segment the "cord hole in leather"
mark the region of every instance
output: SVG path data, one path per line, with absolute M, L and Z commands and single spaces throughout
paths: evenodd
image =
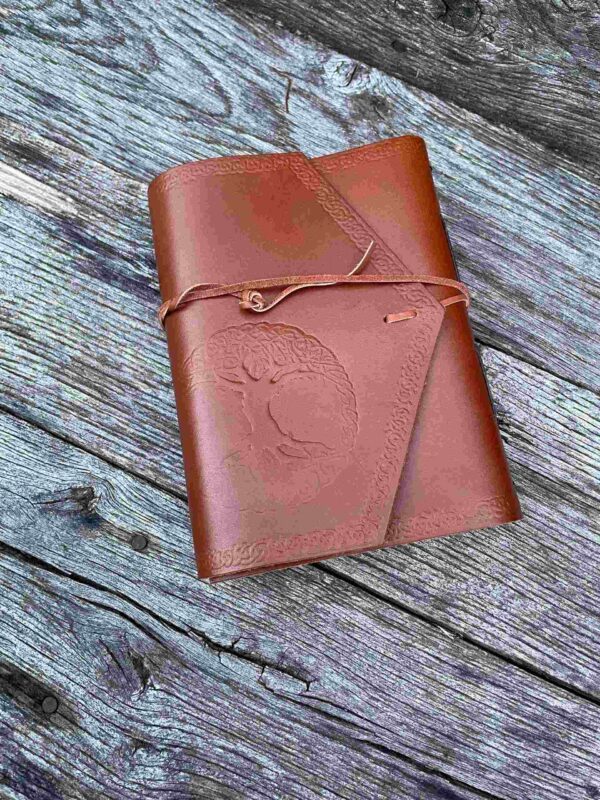
M 387 314 L 384 318 L 384 323 L 393 323 L 415 318 L 418 316 L 418 311 L 415 309 L 397 313 Z

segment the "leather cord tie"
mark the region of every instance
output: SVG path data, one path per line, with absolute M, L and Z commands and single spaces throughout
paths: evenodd
M 341 284 L 353 284 L 418 283 L 443 286 L 455 289 L 460 293 L 439 301 L 445 307 L 463 301 L 468 308 L 470 301 L 468 288 L 461 282 L 453 279 L 427 275 L 411 274 L 357 274 L 368 260 L 375 246 L 375 242 L 371 241 L 361 258 L 347 275 L 334 274 L 306 275 L 251 280 L 233 284 L 214 284 L 200 283 L 192 285 L 179 295 L 163 303 L 158 312 L 160 323 L 164 328 L 166 319 L 171 313 L 192 302 L 230 295 L 238 298 L 240 308 L 254 313 L 266 313 L 292 293 L 306 288 L 330 286 Z M 400 312 L 386 315 L 384 321 L 390 323 L 412 318 L 418 314 L 415 308 Z M 261 295 L 261 290 L 284 287 L 272 300 L 268 301 Z

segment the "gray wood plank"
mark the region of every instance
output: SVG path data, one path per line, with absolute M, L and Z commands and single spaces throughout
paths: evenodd
M 8 293 L 3 300 L 5 328 L 2 334 L 3 407 L 180 495 L 185 493 L 165 342 L 153 316 L 158 300 L 145 220 L 144 187 L 139 183 L 7 125 L 1 139 L 7 152 L 30 147 L 15 164 L 20 176 L 16 189 L 13 171 L 6 189 L 17 199 L 4 201 L 11 213 L 0 236 Z M 493 349 L 484 348 L 483 355 L 497 403 L 501 426 L 527 511 L 527 521 L 506 533 L 487 534 L 369 557 L 366 562 L 351 560 L 333 568 L 398 602 L 400 598 L 412 610 L 432 617 L 500 653 L 586 692 L 597 693 L 589 641 L 596 633 L 596 620 L 585 597 L 590 590 L 581 566 L 595 561 L 592 512 L 598 497 L 598 475 L 593 437 L 598 435 L 598 400 L 593 394 Z M 557 550 L 560 580 L 548 589 L 538 553 L 542 549 Z M 515 614 L 502 605 L 502 597 L 515 597 L 515 569 L 530 600 Z M 40 206 L 40 188 L 28 188 L 31 178 L 54 189 L 43 202 L 64 205 L 64 211 Z M 573 585 L 573 603 L 563 608 L 564 585 Z M 405 566 L 421 560 L 425 551 L 428 568 Z M 182 543 L 182 555 L 191 555 L 190 538 Z M 495 617 L 484 608 L 503 610 Z M 458 587 L 453 597 L 447 586 Z
M 524 3 L 515 0 L 499 3 L 488 0 L 377 0 L 368 4 L 349 0 L 240 0 L 220 0 L 220 7 L 230 9 L 241 20 L 240 7 L 251 21 L 258 15 L 303 35 L 313 37 L 338 51 L 402 79 L 407 84 L 424 89 L 483 116 L 495 124 L 508 125 L 545 144 L 550 150 L 560 151 L 591 165 L 597 164 L 600 154 L 600 105 L 598 101 L 600 85 L 600 31 L 598 3 L 585 1 Z
M 1 538 L 0 579 L 4 612 L 0 620 L 0 647 L 6 659 L 0 672 L 0 713 L 10 762 L 5 770 L 9 783 L 27 771 L 45 782 L 45 798 L 138 798 L 140 791 L 163 798 L 243 797 L 454 798 L 484 797 L 588 800 L 600 786 L 598 729 L 600 708 L 496 657 L 325 572 L 307 567 L 211 587 L 196 580 L 191 556 L 182 556 L 188 536 L 184 502 L 22 422 L 2 415 L 0 421 Z M 143 531 L 150 543 L 143 553 L 131 552 L 131 535 Z M 48 719 L 39 709 L 47 695 L 59 699 L 59 711 Z
M 300 149 L 312 156 L 413 130 L 428 140 L 440 194 L 463 278 L 475 291 L 474 323 L 479 339 L 584 385 L 599 387 L 598 346 L 593 334 L 598 324 L 598 304 L 590 301 L 589 277 L 597 263 L 599 229 L 597 176 L 503 128 L 347 58 L 323 46 L 307 42 L 268 25 L 220 13 L 210 2 L 158 6 L 145 0 L 124 4 L 87 6 L 83 15 L 60 12 L 55 5 L 8 14 L 1 23 L 7 45 L 0 56 L 3 114 L 26 128 L 144 181 L 181 160 L 229 153 Z M 147 227 L 137 229 L 138 245 L 148 242 Z M 288 112 L 284 109 L 288 74 L 292 80 Z M 87 186 L 94 186 L 94 173 L 87 174 Z M 56 189 L 69 196 L 64 183 Z M 114 30 L 114 40 L 102 33 Z
M 596 562 L 600 537 L 596 501 L 594 518 L 573 506 L 572 498 L 565 497 L 558 486 L 540 483 L 518 469 L 517 485 L 525 517 L 515 525 L 481 531 L 324 563 L 323 568 L 370 590 L 374 595 L 389 601 L 531 671 L 598 701 L 600 697 L 597 645 L 600 628 L 598 616 L 598 587 Z
M 407 797 L 472 797 L 466 782 L 495 797 L 594 797 L 599 784 L 581 752 L 598 753 L 579 728 L 598 694 L 595 564 L 598 540 L 591 515 L 596 489 L 592 443 L 597 417 L 594 395 L 534 367 L 539 365 L 582 386 L 598 386 L 593 339 L 596 307 L 589 303 L 586 276 L 594 267 L 596 183 L 590 171 L 550 155 L 530 142 L 337 54 L 265 26 L 223 16 L 208 5 L 160 9 L 140 2 L 115 6 L 47 7 L 6 15 L 1 21 L 12 55 L 0 54 L 3 112 L 23 124 L 2 123 L 0 146 L 7 167 L 0 174 L 4 213 L 0 218 L 0 260 L 10 279 L 1 300 L 4 407 L 182 496 L 183 485 L 164 343 L 151 315 L 157 299 L 141 181 L 181 159 L 232 152 L 299 148 L 314 154 L 413 128 L 427 137 L 462 275 L 476 288 L 475 323 L 480 340 L 518 355 L 530 365 L 490 348 L 483 349 L 528 518 L 517 527 L 396 550 L 252 581 L 212 593 L 195 579 L 183 504 L 93 459 L 85 464 L 62 443 L 53 443 L 45 462 L 46 440 L 11 435 L 2 449 L 12 478 L 1 506 L 9 520 L 0 537 L 18 549 L 5 557 L 29 570 L 33 554 L 75 577 L 55 576 L 66 598 L 79 583 L 146 625 L 149 607 L 174 636 L 198 636 L 236 671 L 258 665 L 262 675 L 246 734 L 259 740 L 262 767 L 274 750 L 266 733 L 266 691 L 294 705 L 293 739 L 304 728 L 309 755 L 292 763 L 276 749 L 278 769 L 300 784 L 299 796 L 319 796 L 305 777 L 328 738 L 343 741 L 319 775 L 344 797 L 349 771 L 331 779 L 337 761 L 354 761 L 354 737 L 372 742 L 355 769 L 368 772 L 359 789 L 367 796 L 385 796 L 387 772 Z M 172 775 L 164 765 L 190 747 L 188 738 L 167 755 L 143 747 L 142 781 Z M 557 710 L 568 696 L 532 673 L 575 689 L 583 696 L 546 729 L 539 720 L 549 704 Z M 49 668 L 34 673 L 20 648 L 10 675 L 51 675 Z M 195 754 L 180 769 L 214 777 L 216 770 Z M 378 680 L 357 679 L 351 657 L 358 640 L 357 663 L 371 666 Z M 136 531 L 150 536 L 149 550 L 133 555 L 129 540 Z M 129 705 L 105 719 L 131 733 Z M 38 603 L 68 623 L 73 616 L 44 596 Z M 31 757 L 9 773 L 35 782 Z M 220 728 L 229 764 L 240 744 Z M 52 741 L 50 751 L 77 762 L 77 754 Z M 77 689 L 81 705 L 98 713 L 96 699 Z M 154 694 L 141 726 L 163 709 Z M 312 620 L 299 620 L 305 598 L 317 614 Z M 181 717 L 166 701 L 169 726 L 178 728 Z M 287 79 L 281 73 L 293 75 L 287 114 L 283 102 Z M 438 727 L 446 711 L 453 720 L 440 739 Z M 25 719 L 20 746 L 36 731 Z M 374 752 L 382 753 L 379 772 L 368 766 Z M 447 637 L 452 657 L 436 649 Z M 203 781 L 192 796 L 215 790 Z M 195 671 L 187 680 L 209 690 Z M 54 771 L 60 792 L 69 783 Z M 319 699 L 298 697 L 313 688 Z M 503 657 L 481 654 L 479 644 Z M 24 586 L 17 570 L 15 592 Z M 14 727 L 13 704 L 6 719 Z
M 4 610 L 0 630 L 4 662 L 0 666 L 0 729 L 4 738 L 0 795 L 4 798 L 35 798 L 39 800 L 136 800 L 153 797 L 169 800 L 186 800 L 284 797 L 305 800 L 312 798 L 448 798 L 470 800 L 490 796 L 414 763 L 412 757 L 378 742 L 375 726 L 350 707 L 346 718 L 337 708 L 330 714 L 327 700 L 313 695 L 303 681 L 189 631 L 179 630 L 106 592 L 0 553 L 0 577 Z M 42 708 L 45 697 L 59 700 L 58 710 L 49 716 Z M 591 771 L 584 780 L 595 780 Z

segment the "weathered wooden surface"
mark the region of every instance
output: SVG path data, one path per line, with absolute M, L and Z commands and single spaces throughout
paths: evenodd
M 57 3 L 0 12 L 0 93 L 0 260 L 1 270 L 0 561 L 7 600 L 0 600 L 0 724 L 12 731 L 0 756 L 0 798 L 189 797 L 592 798 L 600 796 L 598 721 L 600 678 L 597 664 L 599 533 L 598 307 L 590 280 L 597 278 L 598 186 L 587 157 L 575 162 L 550 153 L 539 144 L 313 42 L 307 42 L 231 6 L 136 3 Z M 525 513 L 521 524 L 276 574 L 213 589 L 195 581 L 166 348 L 154 315 L 158 300 L 145 201 L 145 182 L 159 170 L 185 159 L 233 152 L 301 149 L 312 155 L 408 130 L 425 135 L 461 274 L 476 291 L 472 315 Z M 502 120 L 533 136 L 530 117 L 563 136 L 571 111 L 532 114 L 527 102 Z M 46 694 L 59 696 L 62 710 L 46 718 L 39 705 Z M 554 74 L 559 95 L 571 79 L 567 63 Z M 131 535 L 148 535 L 148 549 L 133 553 Z M 472 107 L 491 119 L 488 93 Z M 593 103 L 580 107 L 578 121 L 593 111 Z M 593 120 L 586 144 L 595 147 Z
M 235 152 L 298 149 L 313 155 L 412 130 L 427 137 L 442 203 L 463 276 L 479 300 L 472 314 L 479 339 L 575 381 L 590 381 L 598 389 L 600 348 L 592 336 L 600 320 L 599 304 L 590 302 L 588 279 L 600 232 L 596 185 L 589 174 L 513 133 L 492 126 L 431 95 L 416 92 L 377 71 L 359 67 L 323 47 L 306 43 L 265 27 L 248 27 L 223 15 L 207 14 L 199 5 L 185 11 L 170 3 L 167 17 L 158 26 L 156 5 L 139 2 L 124 5 L 122 25 L 130 15 L 137 22 L 116 52 L 101 38 L 93 40 L 92 31 L 115 20 L 106 10 L 89 7 L 81 24 L 66 28 L 71 40 L 59 48 L 49 30 L 56 15 L 55 4 L 40 9 L 24 30 L 17 15 L 5 19 L 11 58 L 4 71 L 4 113 L 31 131 L 66 145 L 68 153 L 54 156 L 59 162 L 82 150 L 118 173 L 113 177 L 103 171 L 97 177 L 88 161 L 80 166 L 82 174 L 72 185 L 67 169 L 37 160 L 26 139 L 21 158 L 41 174 L 60 170 L 49 179 L 69 198 L 102 192 L 104 211 L 124 172 L 145 182 L 159 171 L 183 160 Z M 154 281 L 147 245 L 147 220 L 143 186 L 137 186 L 134 208 L 130 196 L 115 196 L 117 224 L 127 226 L 139 248 L 112 255 L 136 275 L 142 270 Z M 72 222 L 73 236 L 62 232 L 62 242 L 88 236 L 85 215 Z M 288 114 L 284 107 L 286 81 L 282 74 L 294 76 Z M 153 68 L 141 69 L 139 61 L 143 52 L 154 52 Z M 180 75 L 193 74 L 190 90 Z M 161 35 L 162 28 L 173 31 L 173 37 Z M 185 104 L 197 102 L 194 114 Z M 103 266 L 112 253 L 103 252 Z
M 507 125 L 583 163 L 597 164 L 600 154 L 600 6 L 596 0 L 538 0 L 529 3 L 516 0 L 378 0 L 362 3 L 345 0 L 220 0 L 221 6 L 237 11 L 241 6 L 251 18 L 260 15 L 295 32 L 313 37 L 346 55 L 379 68 L 411 85 L 431 92 L 499 124 Z
M 96 784 L 110 797 L 136 797 L 138 780 L 148 791 L 161 786 L 167 798 L 180 780 L 184 796 L 201 796 L 209 777 L 244 796 L 321 797 L 320 786 L 341 797 L 472 797 L 469 787 L 503 799 L 584 797 L 600 778 L 600 767 L 594 763 L 600 708 L 449 633 L 312 566 L 215 587 L 197 582 L 190 552 L 184 503 L 23 423 L 4 418 L 0 427 L 2 453 L 14 453 L 2 487 L 4 547 L 0 546 L 4 619 L 0 634 L 10 665 L 3 679 L 9 698 L 7 718 L 18 722 L 11 738 L 16 748 L 37 743 L 44 771 L 71 797 L 69 767 L 85 736 L 84 761 L 78 766 L 92 795 Z M 61 697 L 62 711 L 44 724 L 38 715 L 32 732 L 29 716 L 44 695 Z M 132 554 L 130 536 L 142 530 L 149 538 L 148 552 Z M 413 767 L 415 761 L 427 769 L 421 785 Z M 184 773 L 204 776 L 185 786 Z M 435 784 L 441 774 L 449 777 L 445 790 Z M 503 752 L 511 753 L 511 769 L 506 770 Z M 92 756 L 104 764 L 93 769 Z

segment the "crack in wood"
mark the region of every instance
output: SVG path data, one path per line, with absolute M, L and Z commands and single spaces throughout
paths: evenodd
M 192 628 L 188 629 L 174 625 L 171 621 L 157 614 L 147 607 L 139 604 L 128 596 L 113 590 L 100 583 L 75 573 L 69 573 L 1 541 L 0 548 L 19 556 L 24 561 L 61 576 L 70 578 L 95 589 L 110 594 L 150 615 L 158 622 L 186 636 L 192 635 L 200 640 L 216 654 L 226 653 L 262 668 L 259 682 L 265 685 L 262 679 L 266 668 L 278 672 L 303 684 L 305 691 L 309 691 L 313 682 L 306 674 L 290 667 L 268 661 L 241 646 L 242 637 L 236 637 L 229 646 L 210 639 L 204 632 Z M 561 680 L 546 672 L 535 668 L 524 660 L 509 657 L 504 653 L 452 626 L 439 621 L 434 617 L 375 590 L 370 586 L 326 563 L 319 563 L 308 567 L 330 575 L 385 603 L 474 646 L 487 653 L 550 684 L 562 689 L 598 706 L 600 702 L 595 696 Z M 103 604 L 86 597 L 86 601 L 121 616 L 163 647 L 167 646 L 147 628 L 128 615 L 113 606 Z M 93 497 L 93 487 L 84 487 L 85 498 L 90 499 L 90 488 Z M 529 478 L 535 481 L 540 477 L 529 470 Z M 545 480 L 546 491 L 551 482 Z M 143 480 L 143 476 L 134 476 Z M 169 489 L 161 489 L 169 493 Z
M 303 672 L 277 662 L 271 662 L 239 645 L 243 637 L 238 637 L 229 645 L 225 645 L 212 639 L 203 631 L 192 627 L 188 628 L 178 625 L 124 594 L 80 574 L 73 572 L 67 572 L 41 559 L 4 542 L 0 541 L 0 553 L 5 552 L 18 559 L 21 563 L 33 566 L 53 574 L 73 581 L 118 599 L 133 606 L 139 611 L 148 615 L 161 625 L 181 635 L 190 636 L 199 641 L 215 654 L 227 653 L 239 659 L 257 666 L 263 671 L 268 669 L 294 680 L 303 685 L 307 691 L 313 682 Z M 89 597 L 78 595 L 85 602 L 121 617 L 162 648 L 168 650 L 168 644 L 147 627 L 122 609 Z M 143 692 L 151 683 L 151 674 L 143 655 L 130 652 L 132 664 L 139 677 Z M 266 688 L 270 690 L 263 682 L 259 681 Z M 110 654 L 111 650 L 104 644 Z
M 289 702 L 291 697 L 306 703 L 318 703 L 323 700 L 324 684 L 311 696 L 311 689 L 316 685 L 311 676 L 292 667 L 288 674 L 282 673 L 280 660 L 276 657 L 269 659 L 262 656 L 257 657 L 256 652 L 246 645 L 242 636 L 235 634 L 224 646 L 222 639 L 217 640 L 212 636 L 204 637 L 202 644 L 212 645 L 217 658 L 223 663 L 222 657 L 225 655 L 239 663 L 247 663 L 257 669 L 254 674 L 253 683 L 258 683 L 267 692 Z M 113 615 L 124 614 L 124 609 L 115 609 L 112 603 L 108 602 L 104 603 L 102 599 L 90 598 L 86 592 L 83 596 L 76 592 L 76 596 L 89 603 L 96 604 L 99 609 L 103 609 Z M 125 613 L 123 618 L 128 620 L 130 624 L 137 624 L 141 632 L 145 637 L 153 635 L 153 631 L 139 622 L 135 614 Z M 136 607 L 136 601 L 131 601 L 127 593 L 119 592 L 109 588 L 108 592 L 118 599 L 121 598 L 128 608 Z M 195 626 L 186 626 L 174 625 L 175 632 L 180 629 L 183 634 L 192 640 L 197 638 Z M 97 581 L 85 578 L 79 582 L 90 585 L 97 591 L 102 592 L 106 597 L 107 589 Z M 341 714 L 343 709 L 349 714 L 354 713 L 349 710 L 344 702 L 333 700 L 330 704 L 330 711 L 335 710 L 336 704 Z M 379 612 L 385 620 L 387 607 L 392 608 L 384 595 Z M 146 617 L 152 613 L 143 602 L 138 602 L 137 606 L 139 611 Z M 172 630 L 166 626 L 172 624 L 169 619 L 165 625 L 164 614 L 156 614 L 157 621 L 167 630 Z M 483 677 L 476 672 L 469 677 L 465 671 L 464 679 L 470 682 L 477 682 Z M 436 622 L 432 623 L 426 620 L 426 628 L 438 630 L 446 635 L 451 635 L 446 631 L 442 631 Z M 159 635 L 155 640 L 162 652 L 168 646 L 168 642 L 163 641 Z M 59 567 L 56 571 L 60 577 L 72 577 L 72 572 L 64 570 Z M 391 736 L 394 731 L 386 731 L 385 727 L 378 724 L 377 729 L 383 736 Z M 336 593 L 342 590 L 342 585 L 347 586 L 346 578 L 344 574 L 339 586 L 334 588 Z M 529 731 L 517 729 L 515 733 L 516 738 L 529 735 Z M 412 610 L 398 609 L 409 618 L 413 617 Z M 42 558 L 38 568 L 46 571 L 46 561 Z M 146 662 L 150 671 L 152 670 L 153 657 L 149 656 L 150 660 Z M 359 595 L 363 598 L 369 598 L 369 593 L 361 590 Z M 497 660 L 500 664 L 506 660 L 503 653 Z M 84 468 L 87 475 L 91 470 L 89 463 Z M 141 688 L 145 682 L 138 677 L 138 684 Z M 243 659 L 239 656 L 250 653 L 250 658 Z M 273 676 L 271 666 L 280 672 Z M 146 691 L 151 691 L 152 687 L 146 683 Z M 172 660 L 171 648 L 167 657 Z M 550 684 L 550 681 L 543 680 L 541 684 Z M 95 482 L 91 480 L 89 486 L 96 486 Z M 309 568 L 309 572 L 315 572 L 317 568 Z M 475 644 L 474 651 L 478 651 L 479 647 Z M 519 670 L 525 676 L 527 671 Z M 144 657 L 148 658 L 147 653 L 143 652 Z M 466 645 L 471 646 L 469 642 L 465 642 Z M 324 701 L 329 703 L 329 697 Z M 139 696 L 144 695 L 142 690 Z M 225 661 L 224 666 L 229 666 Z M 579 698 L 585 702 L 585 698 Z M 367 718 L 363 716 L 363 722 Z M 335 575 L 336 580 L 340 579 Z M 359 605 L 364 601 L 360 600 Z
M 370 587 L 329 564 L 318 564 L 308 567 L 331 575 L 390 605 L 410 614 L 435 627 L 463 640 L 496 657 L 545 681 L 593 703 L 599 703 L 594 696 L 558 679 L 554 676 L 542 670 L 536 670 L 528 663 L 511 657 L 473 637 L 466 636 L 458 629 L 440 622 L 433 616 L 422 613 L 412 607 L 400 603 L 386 595 L 375 591 Z M 240 638 L 228 646 L 212 641 L 202 632 L 195 630 L 188 631 L 184 628 L 175 628 L 179 633 L 196 635 L 216 653 L 223 652 L 228 653 L 263 668 L 269 667 L 303 683 L 308 690 L 312 681 L 304 674 L 258 658 L 249 651 L 236 650 Z M 560 483 L 546 479 L 524 466 L 519 465 L 518 470 L 525 477 L 543 487 L 545 492 L 553 491 L 558 496 L 573 504 L 574 500 L 574 492 L 571 486 L 566 495 Z M 68 445 L 88 453 L 114 467 L 179 500 L 186 501 L 185 494 L 173 491 L 170 487 L 148 481 L 145 476 L 105 460 L 102 455 L 91 450 L 86 450 L 73 442 L 68 441 Z M 81 576 L 79 580 L 101 591 L 109 591 L 124 601 L 136 605 L 128 596 L 113 592 L 100 583 L 95 582 Z M 154 616 L 160 624 L 173 625 L 170 621 L 156 615 L 147 607 L 139 605 L 139 610 Z M 581 507 L 591 511 L 594 507 L 584 494 L 579 494 Z M 52 566 L 40 559 L 38 566 L 52 570 Z M 53 432 L 27 422 L 53 437 Z M 85 497 L 89 499 L 91 486 L 86 488 Z M 105 607 L 115 613 L 121 613 L 110 605 Z M 23 557 L 34 560 L 33 556 L 23 553 Z M 152 636 L 151 632 L 143 629 L 146 635 Z M 57 569 L 57 574 L 69 575 Z M 136 624 L 134 620 L 127 617 L 132 624 Z M 0 546 L 12 547 L 1 543 Z
M 324 705 L 335 707 L 334 703 L 306 695 L 306 701 L 317 701 L 320 705 L 302 701 L 303 693 L 279 691 L 265 679 L 268 671 L 275 671 L 304 684 L 308 690 L 312 682 L 297 677 L 297 673 L 282 670 L 280 665 L 275 667 L 253 656 L 241 655 L 237 649 L 240 639 L 234 639 L 229 647 L 216 644 L 204 634 L 178 626 L 112 590 L 100 586 L 94 581 L 74 573 L 67 573 L 11 546 L 0 543 L 0 551 L 10 556 L 26 566 L 31 566 L 83 585 L 127 602 L 148 614 L 165 627 L 177 633 L 198 638 L 212 651 L 228 653 L 260 666 L 260 675 L 257 682 L 269 692 L 286 701 L 299 704 L 308 711 L 333 721 L 347 730 L 353 730 L 369 735 L 369 731 L 350 720 L 335 715 L 325 709 Z M 396 749 L 361 737 L 355 738 L 351 737 L 350 746 L 359 750 L 365 746 L 374 752 L 378 752 L 411 765 L 419 772 L 432 776 L 457 787 L 461 786 L 481 798 L 496 798 L 456 779 L 440 770 L 432 768 Z M 85 596 L 76 596 L 93 606 L 106 610 L 123 618 L 164 649 L 169 647 L 147 627 L 143 625 L 130 614 Z M 145 656 L 129 648 L 128 652 L 134 669 L 139 678 L 141 688 L 138 699 L 152 686 L 152 671 Z M 134 738 L 131 743 L 132 752 L 156 747 L 156 743 Z M 37 683 L 34 694 L 47 697 L 47 687 Z M 13 676 L 19 671 L 13 667 L 0 669 L 0 689 L 2 676 L 10 669 Z M 340 711 L 355 718 L 361 717 L 341 706 L 337 706 Z M 20 682 L 25 682 L 30 689 L 33 684 L 30 677 L 25 675 Z M 117 662 L 121 670 L 123 666 L 108 647 L 111 658 Z M 169 660 L 174 659 L 174 652 L 169 648 Z

